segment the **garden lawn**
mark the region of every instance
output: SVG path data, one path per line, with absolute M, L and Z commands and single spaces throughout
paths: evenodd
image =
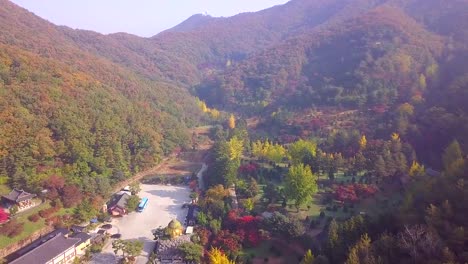
M 40 210 L 49 208 L 51 206 L 47 203 L 43 203 L 35 207 L 24 212 L 18 213 L 14 218 L 19 222 L 24 224 L 24 229 L 22 233 L 16 237 L 10 238 L 6 236 L 0 236 L 0 248 L 4 248 L 11 244 L 19 241 L 26 238 L 33 233 L 39 230 L 45 226 L 45 219 L 41 218 L 35 223 L 28 220 L 29 216 L 39 212 Z

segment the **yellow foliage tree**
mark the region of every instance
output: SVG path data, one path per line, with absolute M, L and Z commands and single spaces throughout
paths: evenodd
M 414 113 L 414 107 L 412 105 L 408 103 L 403 103 L 405 104 L 400 105 L 398 109 L 400 115 L 412 116 Z
M 241 158 L 243 151 L 243 147 L 244 145 L 243 140 L 238 138 L 239 137 L 234 136 L 226 143 L 228 143 L 229 151 L 229 156 L 230 160 L 236 160 Z
M 365 149 L 367 145 L 367 140 L 365 135 L 362 135 L 361 140 L 360 138 L 359 145 L 361 150 Z
M 424 90 L 427 87 L 426 78 L 424 74 L 420 74 L 419 79 L 419 84 L 420 88 Z
M 315 257 L 313 255 L 311 250 L 309 249 L 304 256 L 304 257 L 300 264 L 313 264 L 315 259 Z
M 209 253 L 209 263 L 212 264 L 234 264 L 236 263 L 232 261 L 228 259 L 228 258 L 222 251 L 217 248 L 212 248 Z
M 234 129 L 236 125 L 236 120 L 233 114 L 231 114 L 228 121 L 228 125 L 230 129 Z
M 420 165 L 417 161 L 413 161 L 413 162 L 409 170 L 409 174 L 411 177 L 420 176 L 424 175 L 425 171 L 424 166 Z
M 218 119 L 220 115 L 220 112 L 216 109 L 211 109 L 210 112 L 212 118 L 214 119 Z
M 391 138 L 393 141 L 400 141 L 400 137 L 398 133 L 392 133 Z

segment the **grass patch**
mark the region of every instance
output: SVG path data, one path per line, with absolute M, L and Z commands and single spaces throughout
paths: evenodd
M 19 235 L 15 237 L 11 238 L 4 236 L 0 236 L 0 248 L 4 248 L 14 243 L 26 238 L 33 233 L 45 226 L 45 219 L 42 218 L 38 221 L 34 223 L 28 220 L 28 217 L 39 212 L 40 210 L 50 208 L 50 205 L 47 203 L 43 203 L 40 205 L 35 207 L 24 212 L 18 213 L 14 218 L 20 223 L 24 223 L 24 228 L 23 232 Z

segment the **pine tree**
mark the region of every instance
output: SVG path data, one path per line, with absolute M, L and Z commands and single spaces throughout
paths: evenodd
M 377 158 L 376 163 L 375 161 L 374 168 L 375 172 L 378 177 L 384 177 L 386 174 L 386 165 L 384 160 L 382 156 L 380 154 Z

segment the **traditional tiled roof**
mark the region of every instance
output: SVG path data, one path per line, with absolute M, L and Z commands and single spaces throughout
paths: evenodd
M 36 197 L 36 195 L 34 194 L 29 193 L 23 190 L 15 189 L 14 189 L 7 195 L 1 196 L 4 198 L 8 200 L 16 203 L 24 201 Z
M 80 242 L 80 238 L 66 238 L 63 234 L 59 234 L 54 237 L 36 248 L 10 263 L 13 264 L 28 264 L 35 263 L 39 264 L 46 263 L 72 247 L 73 247 Z
M 110 209 L 112 209 L 116 207 L 118 207 L 125 210 L 127 201 L 130 197 L 131 196 L 126 193 L 123 193 L 114 204 L 113 203 L 111 207 L 110 205 Z

